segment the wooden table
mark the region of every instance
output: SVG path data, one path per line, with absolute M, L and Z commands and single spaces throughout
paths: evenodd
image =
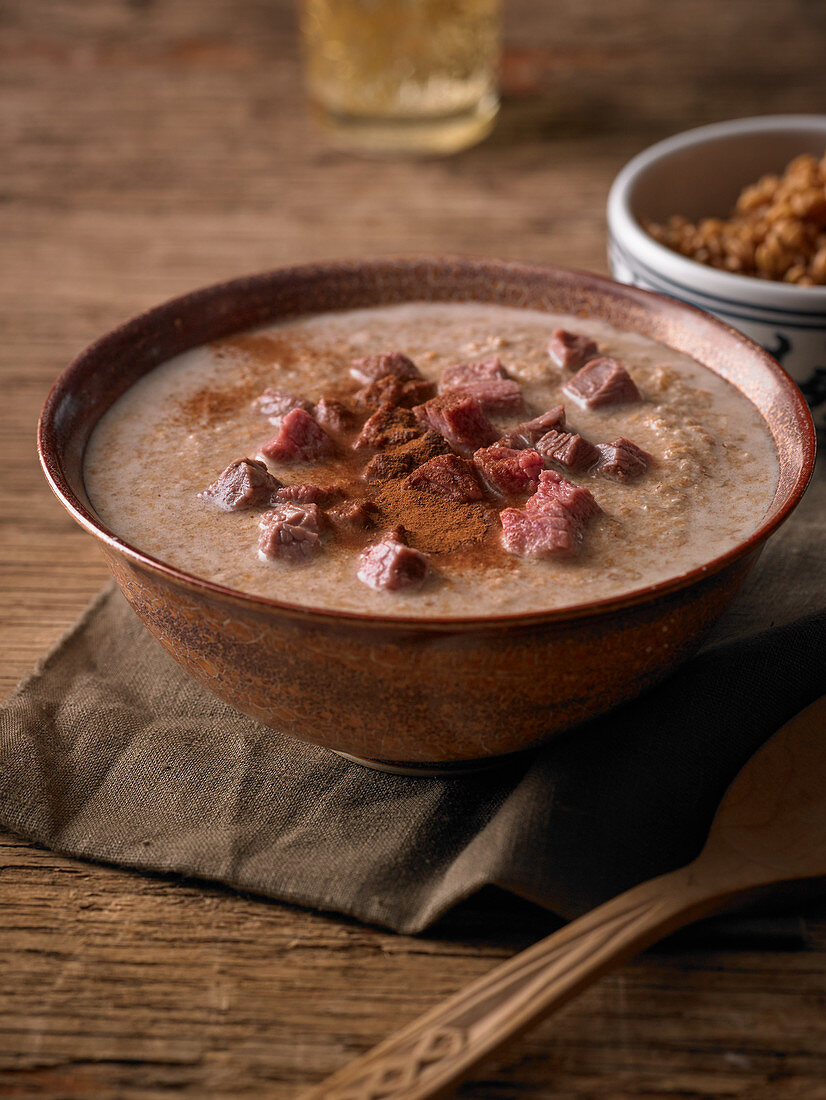
M 33 436 L 37 412 L 52 379 L 75 352 L 114 323 L 173 294 L 225 277 L 305 259 L 435 251 L 500 256 L 605 270 L 603 208 L 610 180 L 628 157 L 658 137 L 707 120 L 766 112 L 822 110 L 826 101 L 826 12 L 822 3 L 720 4 L 714 0 L 586 2 L 568 5 L 508 4 L 502 121 L 486 144 L 453 159 L 416 162 L 351 158 L 327 148 L 304 114 L 293 7 L 284 0 L 86 0 L 83 4 L 6 0 L 0 17 L 2 164 L 0 216 L 3 307 L 0 514 L 0 685 L 5 693 L 77 614 L 107 576 L 97 549 L 52 500 L 35 464 Z M 408 938 L 179 879 L 145 876 L 61 858 L 12 836 L 0 836 L 0 1097 L 290 1097 L 431 1004 L 553 926 L 544 911 L 490 891 L 459 908 L 428 937 Z M 466 1097 L 826 1097 L 826 909 L 812 904 L 769 925 L 719 923 L 672 940 L 601 983 L 461 1091 Z

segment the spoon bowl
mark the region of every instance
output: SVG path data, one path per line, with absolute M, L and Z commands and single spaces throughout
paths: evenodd
M 709 866 L 713 860 L 724 860 L 728 866 L 738 856 L 743 874 L 753 874 L 755 886 L 773 884 L 780 880 L 826 876 L 826 702 L 825 698 L 813 704 L 775 734 L 744 766 L 729 787 L 715 815 L 705 847 L 694 863 Z

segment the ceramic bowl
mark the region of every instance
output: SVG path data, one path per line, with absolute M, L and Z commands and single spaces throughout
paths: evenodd
M 826 286 L 804 287 L 725 272 L 686 258 L 654 240 L 642 227 L 647 220 L 663 223 L 672 214 L 681 214 L 693 221 L 710 216 L 727 216 L 743 188 L 768 173 L 780 173 L 797 154 L 808 153 L 821 157 L 826 149 L 826 115 L 791 115 L 742 119 L 704 126 L 661 141 L 638 155 L 621 171 L 611 189 L 608 202 L 609 259 L 613 276 L 622 282 L 672 295 L 717 315 L 767 349 L 795 379 L 810 402 L 820 426 L 826 426 Z
M 278 730 L 382 766 L 450 764 L 482 760 L 532 747 L 629 699 L 662 678 L 689 653 L 736 592 L 766 540 L 798 503 L 811 472 L 815 450 L 811 419 L 799 391 L 769 355 L 740 334 L 683 304 L 587 274 L 491 261 L 424 259 L 330 264 L 279 270 L 204 289 L 160 306 L 116 329 L 81 354 L 59 379 L 46 402 L 39 426 L 39 449 L 46 477 L 69 513 L 98 540 L 122 592 L 150 631 L 183 667 L 231 706 Z M 82 474 L 83 450 L 98 420 L 120 394 L 159 363 L 190 348 L 251 327 L 307 313 L 423 299 L 434 301 L 473 301 L 594 316 L 661 341 L 693 356 L 733 383 L 758 407 L 775 440 L 781 474 L 774 501 L 752 535 L 723 555 L 681 575 L 616 598 L 547 612 L 457 619 L 397 618 L 315 609 L 248 595 L 182 572 L 125 543 L 99 520 L 86 495 Z

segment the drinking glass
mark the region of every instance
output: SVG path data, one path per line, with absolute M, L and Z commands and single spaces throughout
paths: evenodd
M 301 24 L 305 53 L 307 86 L 316 114 L 329 136 L 339 145 L 371 152 L 427 154 L 451 153 L 477 143 L 491 131 L 499 106 L 496 75 L 499 60 L 501 9 L 500 0 L 301 0 Z

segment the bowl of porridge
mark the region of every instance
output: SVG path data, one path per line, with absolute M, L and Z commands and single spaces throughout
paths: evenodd
M 103 337 L 64 371 L 45 403 L 38 445 L 47 479 L 67 510 L 100 544 L 120 589 L 148 629 L 185 669 L 230 705 L 279 731 L 383 767 L 463 766 L 533 747 L 632 698 L 658 681 L 687 656 L 735 594 L 767 539 L 797 505 L 815 460 L 812 420 L 798 389 L 765 351 L 713 318 L 680 303 L 589 274 L 500 262 L 436 259 L 328 264 L 284 269 L 207 288 L 153 309 Z
M 820 425 L 826 425 L 826 114 L 755 117 L 706 125 L 661 141 L 640 153 L 621 171 L 613 185 L 608 200 L 609 258 L 615 279 L 674 296 L 709 311 L 765 347 L 799 383 Z

